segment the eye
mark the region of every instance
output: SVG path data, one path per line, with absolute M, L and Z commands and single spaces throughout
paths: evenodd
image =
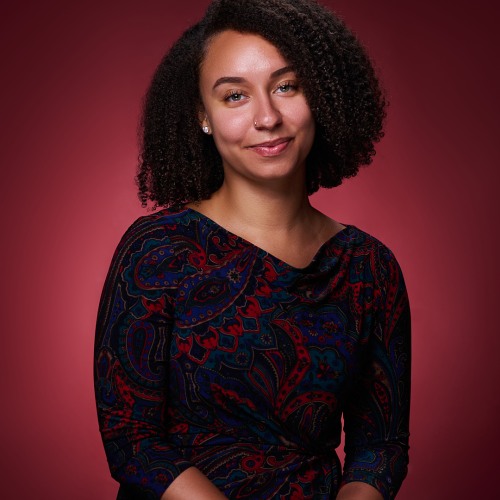
M 285 94 L 291 93 L 297 90 L 298 86 L 296 82 L 292 81 L 285 81 L 287 82 L 280 83 L 276 88 L 275 92 Z
M 231 90 L 226 93 L 223 98 L 225 102 L 238 102 L 242 101 L 245 97 L 245 95 L 240 91 Z

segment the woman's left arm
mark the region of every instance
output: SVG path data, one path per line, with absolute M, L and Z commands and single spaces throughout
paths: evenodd
M 407 472 L 409 428 L 411 340 L 410 311 L 408 297 L 401 269 L 391 251 L 381 244 L 375 252 L 371 271 L 374 278 L 373 300 L 374 306 L 374 326 L 366 345 L 364 362 L 360 377 L 346 402 L 344 414 L 345 444 L 346 455 L 342 486 L 337 499 L 342 500 L 354 499 L 359 500 L 389 500 L 395 497 Z

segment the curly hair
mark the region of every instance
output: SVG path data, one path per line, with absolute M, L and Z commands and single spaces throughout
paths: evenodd
M 152 202 L 154 206 L 177 206 L 206 199 L 222 185 L 224 178 L 222 162 L 212 137 L 203 133 L 198 120 L 201 99 L 199 89 L 200 67 L 211 38 L 227 29 L 260 35 L 276 47 L 295 70 L 317 126 L 314 143 L 307 159 L 306 179 L 308 194 L 316 192 L 320 187 L 329 188 L 340 185 L 343 179 L 357 175 L 360 166 L 370 164 L 375 151 L 374 145 L 383 137 L 386 101 L 367 53 L 351 31 L 331 11 L 311 0 L 214 0 L 201 21 L 186 31 L 169 50 L 158 67 L 145 97 L 140 128 L 141 139 L 138 171 L 136 179 L 142 206 Z

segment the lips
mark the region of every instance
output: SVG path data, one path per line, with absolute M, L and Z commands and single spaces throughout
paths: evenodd
M 282 153 L 288 146 L 292 140 L 289 136 L 284 138 L 279 138 L 274 140 L 261 143 L 250 146 L 247 148 L 253 151 L 262 156 L 269 157 L 276 156 Z

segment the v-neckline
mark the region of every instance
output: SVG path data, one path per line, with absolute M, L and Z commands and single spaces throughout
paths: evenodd
M 308 264 L 304 267 L 297 267 L 272 254 L 258 245 L 239 235 L 229 230 L 208 216 L 190 207 L 185 207 L 185 211 L 186 211 L 196 216 L 201 220 L 215 228 L 224 232 L 228 235 L 242 243 L 246 246 L 253 248 L 259 253 L 270 258 L 272 260 L 296 272 L 303 272 L 308 270 L 318 259 L 326 247 L 334 244 L 336 240 L 353 228 L 354 226 L 347 224 L 340 223 L 345 227 L 326 239 L 319 247 Z

